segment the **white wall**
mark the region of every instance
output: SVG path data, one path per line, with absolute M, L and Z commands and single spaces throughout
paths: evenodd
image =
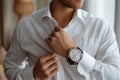
M 116 34 L 117 38 L 116 36 L 119 46 L 119 51 L 120 49 L 120 0 L 116 0 L 116 14 L 115 18 L 116 16 L 115 23 L 115 30 Z
M 4 7 L 3 11 L 4 9 L 4 25 L 3 23 L 4 27 L 4 46 L 7 50 L 8 46 L 9 42 L 10 44 L 10 36 L 11 38 L 15 25 L 16 27 L 17 20 L 17 16 L 14 14 L 13 9 L 13 4 L 14 0 L 3 0 Z
M 96 16 L 97 16 L 104 19 L 108 20 L 113 27 L 114 25 L 114 18 L 115 12 L 114 14 L 115 10 L 114 8 L 115 4 L 115 0 L 110 0 L 109 2 L 105 0 L 85 0 L 84 6 L 83 8 L 87 11 L 95 15 Z M 7 48 L 8 48 L 8 44 L 10 43 L 11 36 L 16 25 L 17 21 L 17 17 L 14 13 L 13 10 L 13 6 L 14 0 L 3 0 L 4 4 L 4 47 Z M 46 7 L 49 3 L 51 0 L 33 0 L 33 1 L 35 5 L 35 9 L 37 10 L 43 8 L 41 7 Z M 117 36 L 118 34 L 119 30 L 117 27 L 116 30 Z M 120 25 L 118 21 L 116 25 L 118 25 L 116 26 Z M 120 38 L 119 39 L 120 41 Z
M 37 11 L 38 10 L 44 7 L 48 6 L 48 4 L 49 4 L 51 0 L 33 0 L 33 1 L 35 5 Z
M 110 1 L 106 0 L 85 0 L 84 7 L 83 8 L 90 13 L 96 16 L 106 20 L 110 23 L 110 25 L 114 27 L 114 23 L 115 17 L 114 18 L 115 12 L 115 0 L 108 0 Z
M 85 0 L 85 2 L 83 8 L 84 9 L 88 12 L 94 15 L 103 19 L 107 20 L 114 29 L 114 24 L 115 16 L 114 18 L 115 12 L 115 0 L 109 0 L 111 1 L 105 0 Z M 43 7 L 47 6 L 51 0 L 33 0 L 36 5 L 36 9 L 41 9 Z
M 17 21 L 17 15 L 14 13 L 13 8 L 14 0 L 3 0 L 4 8 L 4 44 L 3 42 L 5 49 L 8 49 L 9 48 L 8 44 L 9 45 L 12 35 L 13 32 L 15 27 L 16 27 Z M 35 6 L 35 10 L 41 9 L 43 7 L 47 6 L 51 0 L 33 0 Z

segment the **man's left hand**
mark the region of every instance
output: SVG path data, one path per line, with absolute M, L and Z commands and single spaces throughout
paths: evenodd
M 46 41 L 49 47 L 56 53 L 61 56 L 66 58 L 68 54 L 68 51 L 73 48 L 76 48 L 77 47 L 73 41 L 67 33 L 60 27 L 55 27 L 54 31 L 52 31 L 50 35 L 49 35 L 47 39 L 46 37 Z

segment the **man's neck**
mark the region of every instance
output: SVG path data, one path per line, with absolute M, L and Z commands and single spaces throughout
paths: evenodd
M 65 7 L 59 4 L 55 5 L 57 4 L 53 2 L 52 1 L 50 9 L 51 11 L 52 17 L 56 19 L 55 20 L 59 23 L 59 27 L 60 26 L 63 28 L 70 22 L 74 14 L 75 10 L 71 8 Z

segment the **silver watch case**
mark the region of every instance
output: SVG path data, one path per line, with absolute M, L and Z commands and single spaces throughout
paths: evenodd
M 73 48 L 75 49 L 71 49 L 69 52 L 69 55 L 68 56 L 73 62 L 78 63 L 79 63 L 80 59 L 81 59 L 82 55 L 83 54 L 81 50 L 77 48 Z

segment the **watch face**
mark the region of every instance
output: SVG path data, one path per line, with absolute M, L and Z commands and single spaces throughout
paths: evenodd
M 81 51 L 77 49 L 72 49 L 69 54 L 70 59 L 75 62 L 78 63 L 80 59 L 81 55 Z

